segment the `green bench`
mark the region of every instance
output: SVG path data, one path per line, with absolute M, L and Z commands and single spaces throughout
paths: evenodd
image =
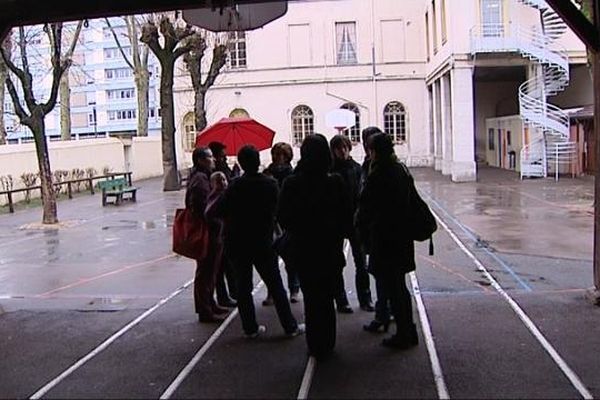
M 128 186 L 126 179 L 122 178 L 117 178 L 113 179 L 109 179 L 102 181 L 97 182 L 98 188 L 102 190 L 102 204 L 104 207 L 107 203 L 107 197 L 115 197 L 115 205 L 119 205 L 124 201 L 122 200 L 128 199 L 134 202 L 136 201 L 136 193 L 137 189 L 136 187 Z M 128 194 L 127 198 L 123 197 Z

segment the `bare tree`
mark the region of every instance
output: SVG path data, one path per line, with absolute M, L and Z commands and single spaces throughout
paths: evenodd
M 0 145 L 7 144 L 7 135 L 5 123 L 4 118 L 6 110 L 5 109 L 5 88 L 8 71 L 7 67 L 2 57 L 0 57 Z M 11 48 L 11 32 L 9 31 L 6 38 L 1 44 L 9 56 L 10 58 Z
M 162 140 L 162 152 L 164 176 L 163 191 L 179 190 L 180 186 L 176 160 L 175 139 L 175 126 L 173 93 L 174 73 L 175 63 L 177 59 L 192 50 L 200 48 L 202 40 L 201 35 L 188 24 L 182 27 L 177 25 L 169 19 L 169 14 L 160 14 L 157 25 L 152 16 L 142 27 L 141 41 L 147 45 L 157 58 L 161 66 L 160 97 L 160 102 L 162 122 L 161 130 Z
M 202 66 L 206 51 L 208 47 L 207 43 L 208 33 L 204 31 L 202 40 L 199 47 L 190 51 L 184 55 L 184 60 L 190 73 L 193 89 L 194 87 L 194 107 L 195 125 L 197 132 L 202 130 L 207 126 L 206 109 L 206 93 L 214 84 L 227 60 L 227 45 L 219 43 L 217 34 L 213 34 L 214 44 L 212 50 L 212 59 L 203 83 L 202 80 Z
M 133 71 L 136 88 L 137 104 L 137 126 L 137 136 L 148 136 L 149 100 L 149 80 L 150 74 L 148 68 L 148 61 L 149 51 L 148 46 L 141 45 L 138 37 L 140 29 L 139 24 L 135 16 L 123 17 L 125 21 L 127 29 L 127 34 L 131 48 L 131 61 L 125 51 L 117 34 L 113 28 L 108 18 L 104 20 L 110 29 L 119 50 L 124 60 Z
M 70 95 L 71 94 L 69 78 L 69 72 L 72 61 L 73 54 L 80 35 L 83 24 L 83 21 L 79 21 L 71 38 L 70 39 L 72 44 L 66 53 L 62 56 L 61 61 L 67 65 L 67 68 L 63 74 L 61 79 L 59 88 L 60 98 L 60 115 L 61 137 L 62 140 L 71 140 L 71 118 Z
M 62 23 L 45 24 L 43 29 L 49 40 L 52 83 L 48 99 L 44 102 L 37 101 L 34 94 L 33 79 L 27 54 L 27 47 L 25 31 L 22 26 L 18 28 L 17 48 L 20 61 L 20 67 L 13 62 L 4 47 L 0 46 L 0 52 L 5 63 L 11 73 L 7 76 L 6 85 L 14 106 L 14 110 L 20 122 L 32 131 L 35 143 L 40 177 L 43 208 L 43 214 L 42 223 L 47 224 L 53 224 L 58 222 L 57 214 L 56 195 L 53 185 L 45 127 L 45 116 L 52 111 L 56 104 L 61 77 L 71 62 L 70 58 L 65 59 L 62 55 L 62 35 L 63 27 Z M 22 105 L 17 88 L 13 80 L 13 74 L 20 83 L 22 90 L 24 105 Z M 71 54 L 77 42 L 74 41 L 66 54 Z

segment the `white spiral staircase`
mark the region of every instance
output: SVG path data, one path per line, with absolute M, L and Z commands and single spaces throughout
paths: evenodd
M 539 68 L 538 73 L 519 86 L 519 98 L 520 114 L 523 120 L 523 146 L 520 152 L 520 177 L 546 177 L 548 173 L 548 166 L 552 165 L 557 178 L 561 165 L 569 165 L 577 158 L 577 143 L 569 141 L 569 116 L 560 108 L 547 102 L 547 98 L 564 90 L 569 82 L 569 60 L 566 50 L 560 49 L 555 41 L 566 32 L 567 26 L 563 21 L 544 0 L 515 0 L 520 3 L 539 10 L 541 14 L 542 26 L 541 30 L 523 28 L 517 24 L 511 24 L 506 29 L 502 23 L 496 27 L 482 26 L 472 32 L 472 51 L 517 51 L 534 62 Z

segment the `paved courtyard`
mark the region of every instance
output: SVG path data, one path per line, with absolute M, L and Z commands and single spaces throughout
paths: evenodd
M 435 256 L 427 256 L 427 243 L 418 244 L 417 273 L 409 277 L 421 345 L 408 351 L 398 352 L 379 346 L 382 336 L 363 332 L 362 327 L 373 315 L 359 310 L 354 290 L 352 255 L 348 255 L 345 283 L 356 313 L 338 316 L 338 341 L 334 358 L 319 364 L 307 358 L 304 338 L 285 339 L 273 308 L 259 305 L 266 292 L 258 280 L 255 298 L 259 320 L 268 326 L 267 334 L 253 342 L 243 338 L 236 311 L 221 325 L 198 324 L 193 309 L 191 285 L 195 263 L 170 253 L 173 210 L 183 205 L 183 191 L 163 193 L 158 179 L 137 182 L 138 202 L 102 208 L 100 196 L 83 196 L 59 202 L 59 217 L 65 227 L 39 230 L 40 209 L 30 209 L 0 216 L 0 336 L 0 398 L 46 397 L 51 398 L 510 398 L 600 398 L 600 308 L 590 305 L 583 294 L 592 284 L 593 178 L 519 180 L 516 173 L 482 167 L 478 182 L 455 184 L 434 170 L 414 168 L 413 172 L 421 192 L 441 221 L 434 237 Z M 293 312 L 302 320 L 301 303 L 292 305 Z

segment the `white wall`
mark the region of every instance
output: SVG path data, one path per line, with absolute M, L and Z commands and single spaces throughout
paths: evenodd
M 115 172 L 125 172 L 124 143 L 114 137 L 105 139 L 90 139 L 75 141 L 63 141 L 49 142 L 50 165 L 53 171 L 60 170 L 85 169 L 91 167 L 95 169 L 100 176 L 106 166 Z M 0 176 L 12 175 L 15 189 L 24 187 L 20 177 L 24 173 L 38 173 L 38 167 L 35 146 L 32 142 L 27 144 L 9 145 L 0 146 Z M 151 137 L 139 138 L 135 137 L 131 143 L 132 158 L 129 169 L 133 172 L 132 178 L 136 180 L 159 176 L 163 173 L 162 167 L 161 146 L 160 138 Z M 6 196 L 0 196 L 0 204 L 6 204 Z M 18 201 L 23 197 L 15 194 L 14 200 Z M 31 197 L 39 196 L 36 190 Z

